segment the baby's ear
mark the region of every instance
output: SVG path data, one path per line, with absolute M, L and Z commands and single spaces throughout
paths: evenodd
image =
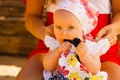
M 81 41 L 79 38 L 75 38 L 72 43 L 76 48 Z

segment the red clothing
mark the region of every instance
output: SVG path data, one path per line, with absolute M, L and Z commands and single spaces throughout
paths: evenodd
M 119 45 L 118 47 L 118 42 L 117 40 L 116 44 L 111 47 L 107 53 L 101 56 L 101 61 L 111 61 L 116 63 L 120 65 L 120 55 L 118 53 Z M 98 18 L 98 25 L 97 26 L 91 33 L 94 37 L 94 39 L 96 35 L 101 28 L 109 24 L 110 22 L 110 15 L 108 14 L 100 14 Z M 29 57 L 29 58 L 36 54 L 41 53 L 47 53 L 49 49 L 49 48 L 46 47 L 42 40 L 40 40 L 39 39 L 38 44 L 35 50 L 33 50 Z M 53 23 L 53 13 L 48 12 L 47 15 L 48 15 L 48 19 L 46 25 L 49 25 Z
M 28 0 L 22 0 L 25 5 L 27 1 Z
M 101 59 L 101 61 L 111 61 L 116 63 L 120 65 L 120 56 L 118 52 L 119 52 L 119 49 L 118 40 L 117 40 L 115 45 L 114 45 L 111 47 L 110 48 L 107 52 L 106 54 L 105 54 L 100 57 Z M 98 18 L 98 25 L 97 26 L 91 33 L 95 38 L 96 34 L 96 32 L 97 34 L 99 30 L 108 24 L 110 24 L 110 15 L 106 14 L 100 14 Z M 103 42 L 103 44 L 104 44 L 104 43 Z

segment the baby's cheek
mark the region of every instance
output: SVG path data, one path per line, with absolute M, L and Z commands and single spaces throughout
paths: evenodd
M 58 42 L 61 43 L 64 41 L 62 40 L 61 36 L 57 36 L 55 37 Z

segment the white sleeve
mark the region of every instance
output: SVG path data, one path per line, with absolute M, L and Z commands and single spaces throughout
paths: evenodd
M 106 53 L 109 49 L 110 48 L 110 44 L 108 40 L 109 39 L 101 39 L 101 40 L 97 42 L 87 41 L 88 50 L 90 54 L 97 54 L 95 53 L 100 52 L 100 55 L 102 55 Z
M 45 36 L 44 42 L 46 46 L 50 48 L 50 50 L 53 50 L 59 46 L 59 42 L 55 39 L 49 36 Z
M 101 39 L 103 40 L 98 41 L 96 45 L 95 44 L 95 48 L 99 49 L 101 53 L 101 55 L 105 54 L 109 49 L 110 48 L 110 44 L 108 40 L 109 39 Z

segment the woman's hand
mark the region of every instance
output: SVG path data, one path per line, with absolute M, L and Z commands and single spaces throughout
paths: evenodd
M 54 38 L 55 38 L 53 26 L 53 24 L 52 24 L 46 27 L 46 34 Z
M 99 31 L 96 38 L 97 41 L 103 38 L 107 38 L 110 42 L 110 44 L 111 46 L 115 44 L 117 39 L 117 36 L 115 31 L 113 27 L 115 26 L 109 25 L 107 26 L 106 26 Z

